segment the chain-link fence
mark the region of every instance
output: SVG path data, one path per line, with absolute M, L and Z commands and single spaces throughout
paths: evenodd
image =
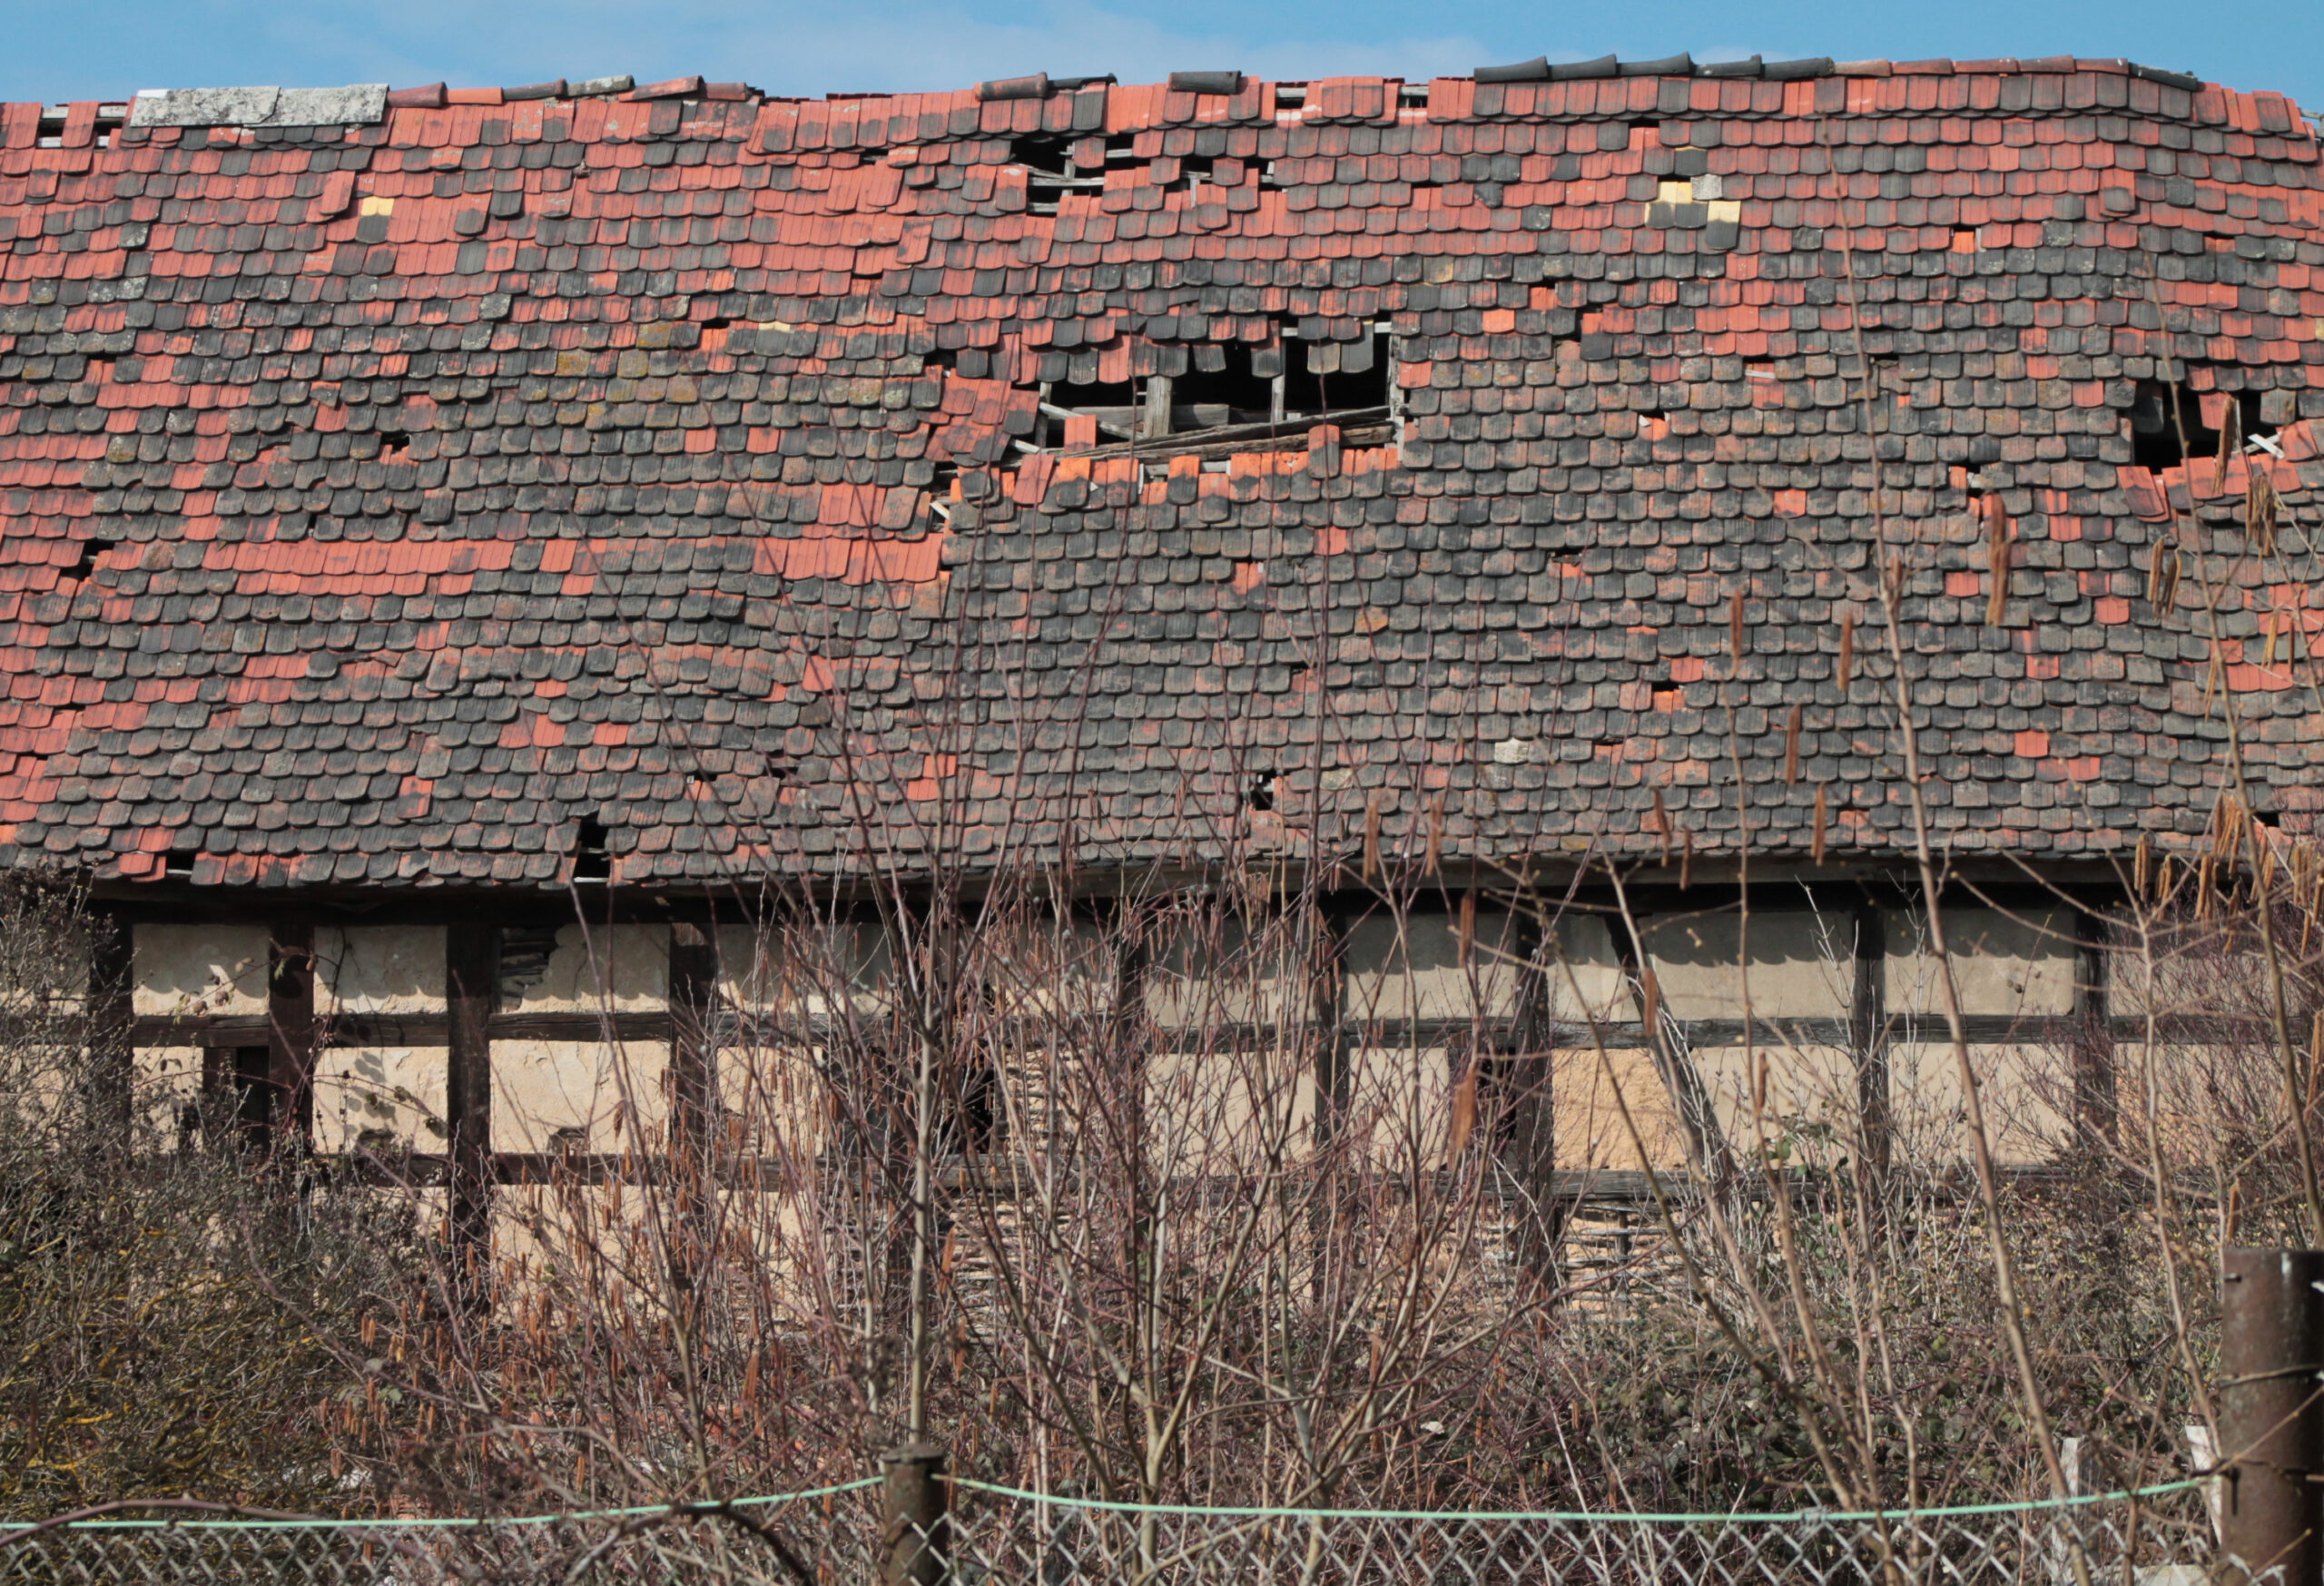
M 1899 1512 L 1709 1516 L 1551 1513 L 1420 1513 L 1132 1506 L 1028 1493 L 954 1480 L 950 1515 L 927 1529 L 885 1516 L 873 1482 L 774 1499 L 532 1519 L 460 1522 L 274 1522 L 111 1520 L 0 1535 L 0 1582 L 264 1582 L 290 1586 L 412 1586 L 493 1581 L 733 1582 L 734 1586 L 822 1586 L 881 1581 L 924 1586 L 1097 1582 L 1320 1586 L 1490 1586 L 1503 1582 L 1669 1582 L 1675 1586 L 2193 1586 L 2211 1578 L 2214 1542 L 2199 1483 L 2052 1503 Z

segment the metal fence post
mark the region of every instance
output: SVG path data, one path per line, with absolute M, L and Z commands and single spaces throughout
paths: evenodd
M 2324 1567 L 2324 1407 L 2319 1407 L 2319 1371 L 2324 1365 L 2324 1250 L 2230 1249 L 2222 1256 L 2221 1461 L 2228 1468 L 2221 1522 L 2222 1551 L 2243 1566 L 2230 1581 L 2277 1580 L 2284 1586 L 2315 1586 Z
M 879 1586 L 941 1586 L 950 1578 L 949 1483 L 944 1479 L 945 1450 L 933 1443 L 910 1443 L 882 1453 L 884 1524 L 881 1543 Z

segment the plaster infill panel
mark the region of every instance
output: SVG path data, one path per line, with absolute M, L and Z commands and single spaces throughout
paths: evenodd
M 732 1145 L 738 1150 L 783 1158 L 795 1165 L 812 1164 L 826 1136 L 832 1106 L 828 1082 L 815 1065 L 813 1053 L 804 1049 L 773 1046 L 722 1047 L 716 1057 L 717 1092 Z
M 1638 1012 L 1631 982 L 1620 962 L 1607 920 L 1596 916 L 1574 914 L 1558 920 L 1543 960 L 1544 995 L 1549 1019 L 1561 1025 L 1581 1026 L 1636 1020 Z
M 1520 947 L 1514 919 L 1503 911 L 1478 911 L 1471 947 L 1463 953 L 1456 920 L 1443 914 L 1413 915 L 1401 921 L 1388 915 L 1362 919 L 1349 930 L 1342 946 L 1348 1017 L 1354 1020 L 1508 1017 L 1516 1011 Z
M 2067 1016 L 2073 1011 L 2079 960 L 2072 914 L 2063 910 L 2010 913 L 1981 909 L 1947 909 L 1942 919 L 1963 1015 L 1971 1017 L 2010 1016 L 2035 1020 Z M 1926 947 L 1926 921 L 1920 915 L 1898 912 L 1886 916 L 1886 1000 L 1891 1015 L 1942 1016 L 1945 1004 L 1939 960 Z
M 318 1148 L 327 1152 L 345 1152 L 363 1148 L 384 1156 L 404 1151 L 436 1153 L 446 1148 L 447 1132 L 443 1116 L 447 1089 L 447 1049 L 441 1047 L 329 1048 L 317 1058 L 314 1118 Z
M 1389 1171 L 1427 1171 L 1442 1165 L 1449 1135 L 1452 1057 L 1443 1047 L 1358 1049 L 1348 1054 L 1345 1120 L 1368 1143 L 1376 1165 Z
M 666 1144 L 668 1042 L 581 1043 L 496 1039 L 493 1049 L 493 1142 L 497 1150 L 516 1153 L 546 1153 L 567 1149 L 604 1154 L 633 1148 L 657 1152 Z
M 1553 1130 L 1556 1166 L 1561 1170 L 1636 1171 L 1649 1164 L 1659 1170 L 1683 1166 L 1688 1157 L 1683 1132 L 1650 1053 L 1641 1049 L 1563 1049 L 1556 1054 L 1553 1084 Z M 1625 1105 L 1630 1117 L 1626 1125 L 1621 1112 Z
M 718 989 L 725 999 L 755 1011 L 811 1013 L 839 1005 L 842 987 L 859 1008 L 874 1007 L 890 973 L 891 951 L 882 929 L 877 922 L 842 922 L 782 926 L 743 923 L 718 927 L 714 937 L 718 956 Z
M 200 1099 L 204 1066 L 204 1051 L 199 1047 L 140 1048 L 134 1054 L 135 1126 L 149 1132 L 149 1141 L 160 1149 L 175 1149 L 181 1145 L 182 1111 Z
M 1853 924 L 1846 915 L 1821 916 L 1807 911 L 1754 911 L 1747 923 L 1738 912 L 1726 911 L 1648 921 L 1641 932 L 1666 1010 L 1679 1020 L 1739 1020 L 1745 1016 L 1747 986 L 1743 969 L 1748 961 L 1748 1008 L 1754 1019 L 1843 1020 L 1848 1017 L 1855 973 Z
M 1178 1173 L 1248 1172 L 1304 1161 L 1312 1154 L 1316 1093 L 1313 1070 L 1300 1051 L 1274 1049 L 1261 1050 L 1151 1054 L 1145 1070 L 1145 1116 L 1149 1128 L 1146 1147 L 1156 1166 Z
M 669 931 L 665 925 L 561 926 L 546 963 L 537 973 L 513 979 L 504 973 L 500 990 L 501 1011 L 511 1013 L 580 1013 L 608 1010 L 617 1012 L 661 1011 L 666 1005 Z
M 1205 927 L 1191 927 L 1157 948 L 1144 977 L 1149 1016 L 1162 1028 L 1182 1030 L 1248 1023 L 1269 1023 L 1306 1017 L 1311 984 L 1303 961 L 1303 933 L 1295 921 L 1279 919 L 1264 921 L 1255 932 L 1231 921 L 1210 934 Z
M 1783 1165 L 1827 1165 L 1854 1155 L 1860 1112 L 1859 1079 L 1853 1055 L 1846 1049 L 1819 1045 L 1768 1045 L 1748 1049 L 1738 1046 L 1697 1049 L 1691 1054 L 1724 1135 L 1747 1162 L 1767 1149 Z
M 138 1017 L 263 1016 L 268 1009 L 269 933 L 264 927 L 242 925 L 181 925 L 140 923 L 133 929 L 133 1011 Z
M 1971 1046 L 1969 1051 L 1993 1158 L 2004 1167 L 2034 1166 L 2055 1160 L 2072 1143 L 2074 1130 L 2061 1106 L 2070 1097 L 2072 1081 L 2063 1054 L 2030 1044 Z M 1896 1045 L 1891 1048 L 1891 1103 L 1900 1156 L 1923 1164 L 1962 1162 L 1972 1158 L 1958 1057 L 1954 1046 L 1941 1041 Z
M 440 925 L 325 927 L 316 931 L 317 1009 L 321 1013 L 440 1015 L 445 1010 L 446 931 Z

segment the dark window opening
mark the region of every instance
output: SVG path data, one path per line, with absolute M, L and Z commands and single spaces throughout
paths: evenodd
M 1276 416 L 1276 383 L 1286 361 L 1282 350 L 1241 343 L 1204 342 L 1190 349 L 1188 371 L 1175 378 L 1173 395 L 1173 430 L 1271 421 Z
M 1479 1137 L 1495 1157 L 1530 1157 L 1545 1153 L 1546 1139 L 1527 1139 L 1529 1134 L 1541 1129 L 1549 1113 L 1546 1092 L 1551 1067 L 1539 1054 L 1530 1057 L 1502 1051 L 1490 1041 L 1480 1043 L 1468 1060 L 1476 1064 L 1475 1120 Z M 1455 1084 L 1462 1079 L 1456 1054 Z
M 1277 777 L 1273 773 L 1267 773 L 1255 779 L 1246 797 L 1246 807 L 1256 812 L 1272 812 L 1275 806 L 1275 784 Z
M 219 1148 L 231 1146 L 249 1150 L 262 1149 L 272 1118 L 275 1089 L 271 1078 L 270 1048 L 262 1046 L 204 1049 L 201 1131 L 207 1141 Z
M 2196 394 L 2182 382 L 2142 381 L 2137 385 L 2130 415 L 2134 464 L 2152 469 L 2164 469 L 2180 466 L 2189 456 L 2216 456 L 2219 432 L 2202 427 L 2201 403 Z
M 585 816 L 579 821 L 574 850 L 575 859 L 573 879 L 576 882 L 605 882 L 610 879 L 610 860 L 606 846 L 608 833 L 602 823 L 593 816 Z
M 1300 351 L 1286 358 L 1285 408 L 1290 413 L 1318 416 L 1387 407 L 1389 368 L 1385 332 L 1374 331 L 1366 341 L 1300 343 Z M 1319 373 L 1317 364 L 1334 366 Z
M 2234 393 L 2239 413 L 2240 436 L 2246 443 L 2257 438 L 2274 437 L 2277 427 L 2264 417 L 2266 393 L 2256 390 L 2247 390 Z
M 981 1155 L 990 1152 L 999 1140 L 1001 1122 L 993 1072 L 989 1063 L 969 1064 L 951 1075 L 944 1087 L 947 1116 L 940 1121 L 940 1133 L 937 1148 L 938 1155 Z
M 94 576 L 98 559 L 116 547 L 117 542 L 106 539 L 92 539 L 84 543 L 79 558 L 64 572 L 65 580 L 75 582 L 86 581 Z

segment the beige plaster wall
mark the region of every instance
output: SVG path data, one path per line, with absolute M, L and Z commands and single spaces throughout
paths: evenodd
M 1145 988 L 1149 1016 L 1164 1028 L 1183 1029 L 1224 1023 L 1268 1023 L 1305 1017 L 1308 1008 L 1308 982 L 1301 959 L 1298 930 L 1289 921 L 1270 921 L 1255 931 L 1229 923 L 1212 941 L 1182 936 L 1156 953 L 1146 972 Z
M 1247 1171 L 1272 1164 L 1299 1161 L 1311 1153 L 1315 1106 L 1315 1079 L 1305 1053 L 1282 1048 L 1187 1056 L 1157 1052 L 1147 1063 L 1144 1112 L 1154 1136 L 1149 1146 L 1156 1161 L 1177 1172 Z
M 1741 1159 L 1751 1163 L 1763 1149 L 1789 1165 L 1827 1165 L 1853 1154 L 1859 1105 L 1858 1077 L 1853 1055 L 1842 1047 L 1766 1043 L 1752 1049 L 1737 1046 L 1698 1049 L 1693 1055 L 1719 1126 Z
M 2014 1016 L 2035 1019 L 2063 1016 L 2073 1011 L 2077 955 L 2072 913 L 2062 910 L 2005 914 L 1997 911 L 1963 908 L 1945 911 L 1943 921 L 1963 1014 L 1970 1016 Z M 1941 1016 L 1945 1005 L 1937 957 L 1927 948 L 1925 919 L 1910 913 L 1886 914 L 1886 1000 L 1892 1014 Z
M 266 1013 L 269 935 L 262 927 L 237 925 L 176 925 L 139 923 L 133 931 L 133 1010 L 137 1016 L 253 1016 Z
M 1347 1012 L 1354 1020 L 1504 1017 L 1516 1011 L 1519 979 L 1517 921 L 1510 913 L 1496 910 L 1477 911 L 1471 951 L 1462 954 L 1456 920 L 1443 914 L 1414 914 L 1403 920 L 1379 914 L 1359 921 L 1347 931 L 1342 948 Z
M 447 1148 L 444 1113 L 447 1081 L 447 1051 L 442 1046 L 327 1049 L 318 1059 L 314 1102 L 316 1148 L 326 1152 L 350 1151 L 361 1146 L 382 1152 L 439 1152 Z
M 547 1153 L 562 1148 L 558 1130 L 580 1130 L 570 1148 L 608 1154 L 629 1148 L 657 1148 L 667 1137 L 669 1049 L 668 1042 L 582 1043 L 496 1039 L 494 1046 L 493 1133 L 497 1148 L 506 1151 Z
M 315 932 L 317 1012 L 324 1014 L 441 1014 L 446 1005 L 446 931 L 440 926 L 399 926 L 320 928 Z
M 2034 1166 L 2054 1160 L 2072 1142 L 2071 1122 L 2061 1106 L 2067 1101 L 2070 1083 L 2057 1054 L 2034 1045 L 1973 1045 L 1969 1049 L 1994 1161 L 2003 1166 Z M 1899 1156 L 1925 1163 L 1968 1160 L 1972 1155 L 1956 1049 L 1947 1042 L 1900 1043 L 1891 1048 L 1891 1096 Z
M 1557 1167 L 1562 1170 L 1637 1170 L 1642 1166 L 1639 1149 L 1622 1118 L 1618 1098 L 1628 1107 L 1649 1164 L 1659 1169 L 1685 1163 L 1684 1137 L 1649 1052 L 1633 1049 L 1598 1050 L 1565 1049 L 1556 1054 L 1553 1135 Z
M 581 1012 L 607 1008 L 618 1012 L 659 1010 L 666 1005 L 668 928 L 661 925 L 570 925 L 559 929 L 553 952 L 542 976 L 503 998 L 502 1011 L 515 1013 Z
M 1668 1013 L 1683 1020 L 1738 1020 L 1745 1016 L 1747 988 L 1750 1012 L 1756 1019 L 1846 1020 L 1853 996 L 1855 941 L 1849 915 L 1822 916 L 1808 911 L 1754 911 L 1747 921 L 1735 911 L 1648 920 L 1640 933 Z M 1748 943 L 1748 982 L 1738 969 Z

